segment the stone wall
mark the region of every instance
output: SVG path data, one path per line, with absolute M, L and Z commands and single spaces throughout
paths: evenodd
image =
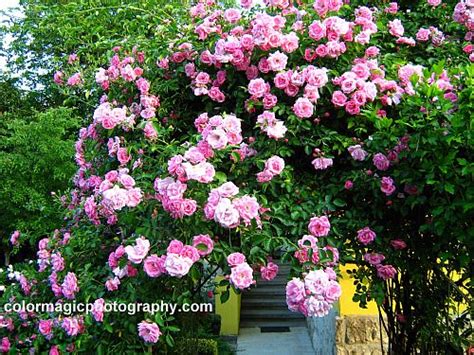
M 337 355 L 382 355 L 380 336 L 379 320 L 377 316 L 355 315 L 346 315 L 341 317 L 336 317 L 336 351 Z M 387 350 L 387 337 L 384 331 L 382 340 L 383 338 L 384 354 Z

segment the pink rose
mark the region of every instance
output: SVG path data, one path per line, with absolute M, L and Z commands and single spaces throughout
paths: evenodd
M 227 256 L 227 263 L 232 267 L 239 265 L 245 262 L 246 261 L 246 257 L 241 253 L 237 252 L 233 253 L 232 253 Z
M 147 343 L 157 343 L 159 339 L 162 334 L 160 330 L 160 329 L 156 323 L 147 321 L 143 321 L 138 324 L 138 333 L 141 338 Z
M 100 298 L 96 300 L 93 305 L 92 314 L 94 318 L 97 322 L 101 322 L 103 321 L 104 313 L 104 308 L 105 302 L 103 298 Z
M 373 160 L 374 165 L 376 166 L 378 170 L 384 171 L 388 169 L 390 165 L 390 161 L 388 159 L 385 155 L 381 153 L 378 153 L 374 155 Z
M 159 257 L 155 254 L 153 254 L 149 256 L 144 260 L 144 269 L 146 273 L 149 277 L 154 277 L 152 278 L 158 277 L 167 272 L 166 271 L 164 264 L 165 264 L 166 256 L 164 255 L 160 257 Z
M 42 335 L 47 336 L 51 334 L 52 332 L 53 324 L 53 320 L 40 320 L 39 323 L 39 330 Z
M 431 31 L 428 29 L 420 28 L 416 34 L 416 38 L 418 41 L 425 42 L 429 40 L 429 35 L 430 37 Z
M 265 266 L 261 266 L 260 271 L 262 279 L 269 281 L 274 279 L 275 278 L 277 274 L 279 269 L 278 265 L 272 262 L 270 262 Z
M 265 163 L 265 169 L 273 175 L 277 175 L 281 174 L 285 166 L 285 162 L 284 161 L 281 157 L 277 156 L 271 156 Z
M 244 263 L 239 264 L 232 268 L 230 278 L 231 283 L 238 289 L 245 289 L 249 287 L 253 284 L 253 270 L 246 262 L 242 262 Z
M 286 55 L 278 51 L 269 55 L 268 59 L 268 63 L 272 71 L 281 71 L 286 68 L 288 58 Z
M 239 192 L 239 188 L 232 182 L 226 182 L 217 188 L 217 191 L 221 197 L 225 198 L 237 195 Z
M 127 151 L 127 149 L 123 148 L 119 148 L 117 151 L 117 158 L 119 161 L 121 165 L 123 165 L 129 162 L 131 158 Z
M 232 23 L 236 23 L 241 18 L 241 14 L 239 10 L 234 8 L 230 8 L 232 9 L 227 9 L 224 13 L 224 18 L 227 22 Z
M 306 98 L 298 98 L 293 106 L 293 110 L 296 115 L 300 118 L 310 118 L 313 114 L 314 107 L 312 103 Z
M 364 260 L 370 264 L 370 265 L 375 266 L 380 264 L 385 260 L 385 256 L 381 254 L 377 253 L 366 253 L 364 256 Z
M 388 196 L 392 194 L 396 189 L 395 185 L 394 187 L 394 182 L 392 178 L 388 177 L 382 177 L 381 182 L 381 191 L 387 195 Z
M 300 305 L 304 302 L 306 294 L 305 289 L 305 285 L 300 279 L 294 278 L 288 282 L 286 286 L 286 300 L 289 310 L 296 312 L 300 310 Z
M 403 36 L 404 32 L 404 28 L 400 20 L 399 19 L 395 19 L 395 20 L 390 21 L 388 25 L 389 29 L 389 32 L 392 36 L 399 37 Z
M 348 150 L 354 160 L 363 161 L 367 157 L 368 153 L 359 145 L 356 145 L 348 147 Z
M 333 160 L 330 158 L 317 158 L 312 161 L 312 163 L 313 165 L 316 170 L 324 170 L 333 165 Z
M 72 272 L 68 272 L 61 286 L 61 289 L 64 296 L 68 299 L 74 299 L 75 297 L 75 293 L 79 292 L 79 288 L 77 284 L 77 280 L 76 275 Z
M 137 264 L 141 263 L 148 253 L 150 249 L 150 242 L 144 237 L 140 237 L 135 240 L 135 245 L 133 246 L 130 245 L 125 247 L 125 251 L 129 260 L 134 263 Z
M 326 27 L 322 22 L 318 20 L 319 21 L 314 21 L 308 28 L 309 36 L 313 39 L 317 41 L 318 41 L 325 37 L 326 35 Z
M 217 205 L 215 209 L 214 215 L 214 219 L 225 228 L 234 228 L 239 225 L 240 219 L 239 211 L 232 205 L 231 201 L 227 198 L 222 198 Z
M 309 232 L 316 237 L 327 236 L 330 230 L 331 225 L 327 217 L 326 216 L 322 216 L 320 217 L 315 217 L 311 218 L 308 227 Z
M 374 232 L 368 227 L 364 227 L 364 228 L 357 231 L 357 237 L 359 241 L 360 242 L 365 245 L 367 245 L 371 243 L 375 240 L 376 236 L 375 232 Z
M 192 260 L 193 263 L 198 261 L 200 259 L 200 255 L 198 251 L 194 246 L 186 245 L 185 245 L 181 251 L 179 256 L 186 257 Z
M 340 297 L 342 293 L 342 290 L 340 285 L 335 281 L 331 280 L 325 290 L 324 295 L 326 300 L 331 303 L 337 301 Z
M 167 249 L 167 253 L 170 254 L 180 254 L 180 253 L 184 246 L 182 242 L 178 240 L 175 239 L 171 241 Z
M 396 269 L 391 265 L 378 265 L 377 268 L 377 273 L 378 277 L 384 280 L 390 279 L 394 278 L 397 273 Z
M 332 100 L 331 100 L 334 105 L 340 107 L 344 107 L 347 101 L 347 98 L 345 94 L 341 91 L 334 91 L 332 95 Z
M 206 256 L 210 254 L 213 250 L 214 246 L 214 242 L 212 240 L 209 235 L 197 235 L 193 237 L 193 245 L 197 250 L 200 256 Z
M 258 78 L 250 81 L 248 87 L 249 93 L 253 96 L 259 98 L 264 96 L 267 91 L 267 87 L 265 82 L 262 78 Z
M 190 258 L 182 256 L 177 254 L 167 254 L 165 261 L 164 266 L 168 274 L 174 277 L 180 278 L 188 273 L 193 264 L 193 262 Z
M 406 242 L 402 240 L 398 239 L 395 239 L 390 241 L 390 244 L 394 249 L 399 250 L 405 249 L 407 246 Z
M 209 145 L 214 149 L 220 150 L 225 148 L 227 145 L 228 141 L 228 137 L 225 131 L 219 128 L 213 130 L 207 135 L 206 140 Z

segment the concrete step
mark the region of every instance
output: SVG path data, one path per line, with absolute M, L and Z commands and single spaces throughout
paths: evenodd
M 241 319 L 249 320 L 254 319 L 276 320 L 293 319 L 304 319 L 304 316 L 300 313 L 292 312 L 287 309 L 282 308 L 278 312 L 271 309 L 241 309 Z
M 287 299 L 278 297 L 279 298 L 248 298 L 244 297 L 243 299 L 242 297 L 242 308 L 249 307 L 261 307 L 263 308 L 271 306 L 271 307 L 280 306 L 287 308 L 287 305 L 286 300 Z
M 301 327 L 307 327 L 306 319 L 299 320 L 301 319 L 287 319 L 284 321 L 277 321 L 279 322 L 264 320 L 241 320 L 240 325 L 241 328 L 265 327 Z

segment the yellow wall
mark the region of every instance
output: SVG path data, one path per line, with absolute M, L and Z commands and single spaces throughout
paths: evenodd
M 347 274 L 347 270 L 352 270 L 357 266 L 348 264 L 344 266 L 340 265 L 341 277 L 340 282 L 342 289 L 342 294 L 339 300 L 339 312 L 341 316 L 346 315 L 378 315 L 377 307 L 375 301 L 368 302 L 367 309 L 360 308 L 357 302 L 353 302 L 352 299 L 356 288 L 353 282 L 354 280 Z
M 241 294 L 236 294 L 232 287 L 230 290 L 230 296 L 228 300 L 224 303 L 220 303 L 220 294 L 226 290 L 226 287 L 216 287 L 215 308 L 215 313 L 221 316 L 221 326 L 220 335 L 238 335 L 239 332 L 240 320 Z M 221 276 L 216 277 L 216 283 L 223 279 Z

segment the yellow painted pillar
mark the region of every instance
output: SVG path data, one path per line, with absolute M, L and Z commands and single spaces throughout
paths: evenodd
M 230 297 L 225 303 L 221 303 L 220 299 L 220 295 L 226 290 L 226 287 L 217 286 L 216 290 L 215 305 L 215 313 L 221 316 L 221 326 L 220 335 L 238 335 L 239 331 L 240 321 L 241 295 L 236 293 L 231 287 L 230 290 Z M 215 281 L 218 282 L 222 280 L 222 276 L 218 276 Z
M 352 270 L 358 267 L 354 264 L 347 264 L 341 267 L 340 265 L 341 277 L 339 280 L 342 290 L 342 294 L 339 300 L 339 312 L 340 316 L 349 315 L 378 315 L 377 307 L 376 302 L 372 300 L 367 303 L 367 309 L 360 308 L 357 302 L 352 301 L 352 298 L 355 292 L 356 288 L 354 284 L 354 280 L 347 272 L 347 270 Z

